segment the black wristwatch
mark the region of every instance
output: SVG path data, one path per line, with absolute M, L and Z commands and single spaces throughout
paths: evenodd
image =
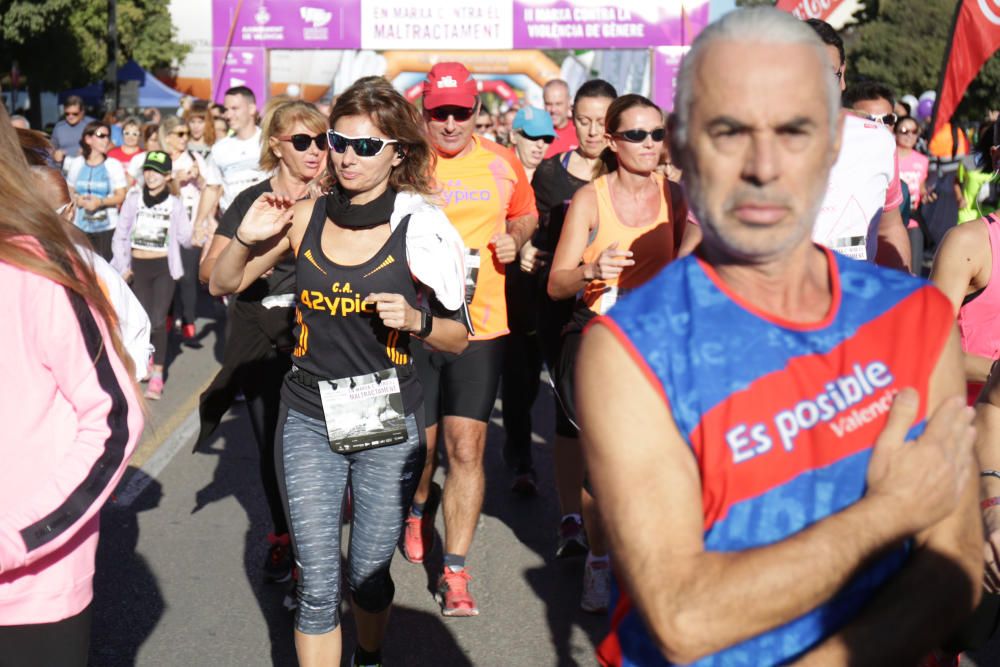
M 419 331 L 414 334 L 421 339 L 426 339 L 431 333 L 433 326 L 433 317 L 427 310 L 421 310 L 421 327 Z

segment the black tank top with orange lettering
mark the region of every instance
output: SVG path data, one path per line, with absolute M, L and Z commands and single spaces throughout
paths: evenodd
M 313 418 L 323 419 L 322 403 L 315 381 L 304 381 L 302 377 L 333 379 L 356 376 L 396 367 L 399 374 L 404 409 L 407 414 L 413 413 L 423 400 L 420 385 L 412 369 L 409 333 L 385 327 L 372 304 L 366 304 L 362 299 L 372 293 L 401 294 L 412 308 L 417 308 L 417 286 L 412 277 L 407 263 L 405 241 L 408 217 L 402 221 L 382 247 L 369 259 L 360 265 L 346 266 L 332 262 L 324 253 L 321 246 L 322 231 L 326 222 L 325 198 L 319 198 L 316 203 L 296 257 L 296 319 L 292 359 L 294 366 L 306 372 L 297 374 L 294 369 L 285 379 L 281 396 L 288 406 Z

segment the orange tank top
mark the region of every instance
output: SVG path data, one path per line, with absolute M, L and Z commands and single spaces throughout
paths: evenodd
M 627 291 L 639 286 L 649 280 L 675 257 L 673 222 L 670 218 L 670 208 L 667 198 L 667 189 L 662 174 L 655 173 L 650 176 L 655 179 L 660 192 L 660 206 L 655 222 L 639 227 L 625 225 L 618 217 L 612 202 L 607 175 L 597 178 L 594 183 L 598 205 L 598 224 L 596 232 L 583 254 L 583 263 L 595 263 L 601 252 L 617 240 L 619 249 L 632 251 L 635 264 L 625 268 L 618 278 L 607 280 L 593 280 L 585 287 L 580 298 L 588 308 L 598 314 L 603 314 Z

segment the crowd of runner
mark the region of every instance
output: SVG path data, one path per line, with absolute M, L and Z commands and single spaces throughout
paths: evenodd
M 848 87 L 843 42 L 828 24 L 759 8 L 732 12 L 699 35 L 680 72 L 673 115 L 598 78 L 572 89 L 557 79 L 543 87 L 544 105 L 489 110 L 470 71 L 459 62 L 438 62 L 427 74 L 417 107 L 380 77 L 362 77 L 326 106 L 280 96 L 260 104 L 249 87 L 229 88 L 222 106 L 187 98 L 176 114 L 115 112 L 95 121 L 73 96 L 50 134 L 32 131 L 22 116 L 0 117 L 0 268 L 6 286 L 0 301 L 14 323 L 0 337 L 19 359 L 6 361 L 0 416 L 14 431 L 0 446 L 0 664 L 86 665 L 97 513 L 119 479 L 142 430 L 141 396 L 156 401 L 167 391 L 169 337 L 197 338 L 197 304 L 205 291 L 228 306 L 222 368 L 200 400 L 201 447 L 241 396 L 260 455 L 260 485 L 272 522 L 262 577 L 289 587 L 297 654 L 302 665 L 378 665 L 395 590 L 389 569 L 396 549 L 413 564 L 442 549 L 436 594 L 444 616 L 478 616 L 472 548 L 486 487 L 483 461 L 490 415 L 501 397 L 510 493 L 527 497 L 552 484 L 561 510 L 553 559 L 584 558 L 579 607 L 610 619 L 597 659 L 604 665 L 719 664 L 956 664 L 958 652 L 981 645 L 996 627 L 1000 586 L 1000 382 L 992 372 L 1000 353 L 1000 217 L 996 216 L 1000 123 L 993 117 L 973 137 L 952 133 L 952 158 L 971 145 L 954 182 L 958 224 L 934 246 L 924 211 L 943 191 L 934 184 L 926 123 L 886 86 L 870 81 Z M 546 380 L 555 398 L 554 480 L 538 479 L 532 457 L 532 406 Z M 356 620 L 356 638 L 341 638 L 339 608 L 346 593 Z M 341 560 L 341 525 L 352 523 L 347 559 Z

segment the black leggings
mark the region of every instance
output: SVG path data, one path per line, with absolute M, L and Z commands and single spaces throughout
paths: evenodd
M 199 286 L 198 272 L 202 249 L 198 247 L 182 248 L 180 250 L 184 274 L 177 282 L 174 298 L 173 318 L 180 317 L 184 324 L 194 324 L 196 320 L 196 310 Z
M 0 626 L 0 667 L 87 667 L 92 617 L 91 605 L 77 615 L 52 623 L 11 626 Z
M 153 363 L 157 365 L 165 365 L 168 333 L 165 322 L 173 298 L 175 283 L 170 274 L 167 257 L 153 259 L 132 259 L 132 267 L 133 275 L 132 290 L 150 318 L 152 327 L 151 342 L 154 346 Z

